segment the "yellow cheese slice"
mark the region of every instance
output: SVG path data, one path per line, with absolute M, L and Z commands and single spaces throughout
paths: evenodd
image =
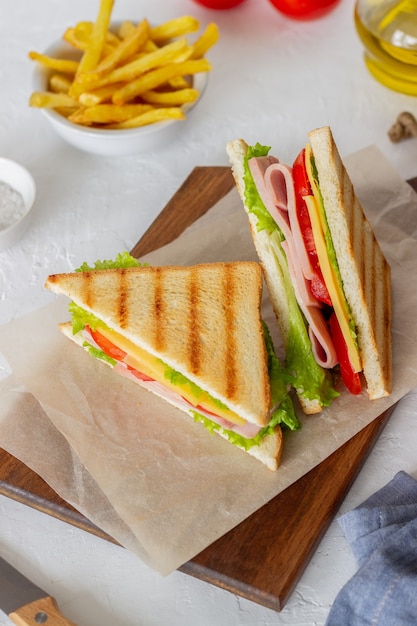
M 330 261 L 325 240 L 325 233 L 328 228 L 322 210 L 320 209 L 321 203 L 320 193 L 315 180 L 312 174 L 310 154 L 311 156 L 311 148 L 308 144 L 306 148 L 306 167 L 308 176 L 312 187 L 313 195 L 304 197 L 309 214 L 313 232 L 313 236 L 321 269 L 325 283 L 331 299 L 334 310 L 347 346 L 350 363 L 356 372 L 360 372 L 362 368 L 361 360 L 357 346 L 352 336 L 349 324 L 350 318 L 345 297 L 336 272 Z
M 158 358 L 152 355 L 112 329 L 104 328 L 98 328 L 100 333 L 113 344 L 128 355 L 124 358 L 124 362 L 134 368 L 182 396 L 195 407 L 200 406 L 206 410 L 235 424 L 242 425 L 247 421 L 226 407 L 220 407 L 211 397 L 207 392 L 201 389 L 197 397 L 193 392 L 192 386 L 186 384 L 173 384 L 165 376 L 166 365 Z

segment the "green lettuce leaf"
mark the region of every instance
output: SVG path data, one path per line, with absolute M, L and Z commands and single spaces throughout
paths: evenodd
M 257 219 L 257 227 L 258 231 L 265 230 L 269 233 L 277 231 L 283 241 L 284 237 L 276 223 L 263 203 L 259 195 L 253 180 L 248 164 L 248 160 L 253 157 L 262 157 L 268 155 L 270 148 L 257 143 L 255 146 L 249 146 L 247 154 L 244 163 L 244 174 L 243 178 L 245 185 L 244 193 L 246 205 L 252 213 L 256 215 Z
M 268 435 L 273 433 L 274 429 L 279 425 L 284 428 L 295 430 L 299 430 L 301 426 L 295 413 L 291 399 L 288 395 L 282 402 L 280 406 L 274 412 L 271 417 L 270 421 L 267 426 L 260 430 L 258 434 L 253 439 L 248 439 L 233 431 L 224 428 L 215 422 L 202 415 L 196 411 L 192 411 L 193 420 L 201 423 L 211 432 L 216 432 L 223 435 L 229 442 L 242 448 L 247 451 L 254 446 L 259 446 L 264 438 Z
M 203 391 L 198 385 L 191 381 L 185 376 L 181 373 L 175 370 L 168 365 L 164 364 L 165 366 L 164 377 L 168 380 L 174 385 L 187 385 L 189 389 L 193 392 L 193 394 L 196 398 L 200 398 L 204 392 Z M 215 405 L 222 409 L 227 409 L 226 405 L 218 399 L 214 398 L 209 394 L 205 392 L 208 395 Z
M 93 356 L 106 362 L 113 366 L 115 366 L 117 362 L 117 361 L 109 356 L 103 351 L 100 349 L 93 346 L 87 342 L 86 341 L 83 343 L 83 347 L 87 349 L 89 353 L 93 355 Z
M 83 272 L 100 270 L 126 268 L 141 266 L 146 265 L 140 262 L 126 251 L 117 254 L 115 260 L 97 260 L 92 267 L 86 261 L 78 268 L 74 271 Z
M 293 377 L 288 374 L 284 369 L 275 352 L 273 344 L 267 324 L 263 322 L 264 335 L 268 361 L 268 369 L 270 381 L 271 397 L 271 406 L 276 408 L 272 416 L 268 426 L 273 428 L 278 422 L 284 428 L 292 430 L 298 430 L 301 426 L 295 413 L 293 405 L 288 393 L 289 386 L 293 381 Z

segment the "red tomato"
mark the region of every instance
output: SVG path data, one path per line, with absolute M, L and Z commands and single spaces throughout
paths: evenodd
M 126 353 L 101 334 L 98 330 L 93 331 L 90 327 L 86 326 L 87 329 L 90 333 L 95 342 L 106 355 L 118 361 L 123 361 L 126 355 Z M 146 381 L 152 381 L 153 379 L 145 374 L 140 372 L 131 366 L 127 365 L 127 367 L 131 372 L 134 376 L 141 380 Z
M 270 3 L 283 14 L 294 19 L 305 20 L 315 19 L 324 15 L 334 8 L 340 0 L 270 0 Z
M 356 395 L 360 394 L 362 389 L 360 377 L 358 373 L 354 371 L 349 359 L 346 342 L 345 341 L 335 314 L 334 312 L 330 318 L 330 330 L 340 367 L 342 378 L 347 388 L 352 394 Z
M 319 300 L 331 306 L 331 299 L 325 284 L 319 264 L 317 252 L 315 244 L 308 210 L 305 202 L 302 197 L 312 194 L 311 186 L 308 177 L 305 165 L 305 148 L 299 154 L 293 165 L 293 176 L 296 195 L 296 209 L 304 242 L 315 273 L 311 281 L 311 290 L 314 296 Z
M 125 352 L 116 346 L 110 341 L 106 338 L 97 330 L 93 331 L 89 326 L 87 329 L 90 333 L 96 343 L 105 354 L 117 361 L 123 361 L 124 357 L 126 356 L 126 352 Z
M 237 6 L 245 0 L 193 0 L 198 4 L 202 5 L 208 8 L 221 10 L 225 9 L 229 9 Z

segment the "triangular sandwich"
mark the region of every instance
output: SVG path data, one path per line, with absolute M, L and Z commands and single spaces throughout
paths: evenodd
M 72 322 L 60 325 L 65 334 L 121 373 L 131 378 L 203 423 L 266 464 L 272 470 L 277 469 L 282 449 L 281 423 L 287 422 L 294 427 L 298 425 L 288 393 L 288 379 L 283 372 L 274 353 L 269 334 L 261 319 L 262 272 L 259 264 L 251 262 L 201 264 L 192 267 L 172 266 L 155 267 L 145 266 L 80 271 L 49 276 L 45 286 L 53 292 L 66 295 L 71 299 Z
M 351 180 L 339 154 L 330 127 L 323 127 L 308 133 L 309 141 L 291 166 L 281 163 L 278 158 L 269 154 L 270 147 L 258 144 L 250 147 L 241 139 L 228 142 L 227 149 L 236 183 L 248 216 L 253 240 L 264 271 L 265 278 L 286 351 L 286 368 L 294 378 L 294 385 L 304 412 L 314 413 L 329 405 L 336 396 L 332 380 L 337 372 L 351 394 L 359 394 L 366 389 L 370 400 L 390 395 L 392 383 L 392 361 L 391 328 L 392 313 L 390 268 L 355 192 Z

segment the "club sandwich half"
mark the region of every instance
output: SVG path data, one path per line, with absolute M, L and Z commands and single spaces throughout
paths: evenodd
M 125 252 L 114 262 L 99 262 L 93 267 L 84 266 L 74 273 L 50 275 L 45 286 L 57 294 L 64 294 L 70 298 L 71 322 L 60 324 L 61 330 L 71 339 L 113 368 L 180 409 L 261 461 L 272 470 L 277 470 L 283 445 L 282 426 L 297 430 L 299 426 L 289 394 L 289 378 L 284 372 L 275 354 L 269 332 L 261 318 L 262 271 L 258 263 L 246 262 L 202 264 L 191 267 L 174 266 L 154 267 L 141 265 Z
M 355 192 L 328 126 L 309 132 L 307 145 L 301 151 L 292 166 L 285 165 L 269 153 L 270 148 L 261 145 L 249 146 L 241 139 L 228 142 L 227 149 L 236 183 L 248 216 L 253 240 L 264 271 L 265 278 L 286 351 L 286 369 L 294 378 L 294 385 L 304 412 L 314 413 L 329 405 L 336 395 L 332 380 L 335 373 L 339 373 L 351 394 L 359 394 L 366 386 L 369 399 L 376 399 L 390 394 L 392 383 L 391 319 L 392 315 L 390 268 Z

